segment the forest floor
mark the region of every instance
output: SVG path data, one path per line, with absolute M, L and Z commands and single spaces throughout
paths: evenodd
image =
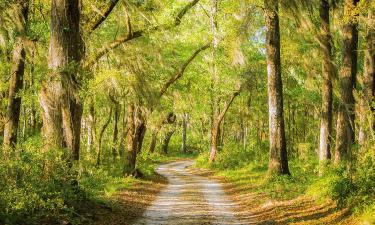
M 310 198 L 303 196 L 287 201 L 280 201 L 270 198 L 265 194 L 252 191 L 254 187 L 244 177 L 239 180 L 231 180 L 222 176 L 218 176 L 209 170 L 192 168 L 193 160 L 181 160 L 173 162 L 161 164 L 155 172 L 159 173 L 150 179 L 142 181 L 125 190 L 119 190 L 115 196 L 111 207 L 97 209 L 93 225 L 126 224 L 140 225 L 145 224 L 198 224 L 307 224 L 357 224 L 346 209 L 336 211 L 336 205 L 328 200 L 320 203 Z

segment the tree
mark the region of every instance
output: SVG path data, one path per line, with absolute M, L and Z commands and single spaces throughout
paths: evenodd
M 128 124 L 127 141 L 126 154 L 127 160 L 125 161 L 124 170 L 124 174 L 127 175 L 134 175 L 136 171 L 135 172 L 136 163 L 137 151 L 135 138 L 136 130 L 135 114 L 136 112 L 135 107 L 133 103 L 129 103 L 127 112 L 128 114 L 128 118 L 127 120 Z
M 187 135 L 187 129 L 188 119 L 189 117 L 187 113 L 184 113 L 182 116 L 182 141 L 181 150 L 183 153 L 187 153 L 187 147 L 186 143 Z
M 268 79 L 268 96 L 269 118 L 269 139 L 270 143 L 269 156 L 269 172 L 272 174 L 290 174 L 288 164 L 286 145 L 283 111 L 283 101 L 282 84 L 281 73 L 280 50 L 280 41 L 278 0 L 265 0 L 264 3 L 265 10 L 266 40 L 266 55 Z
M 322 75 L 323 75 L 322 99 L 321 116 L 320 134 L 319 157 L 319 161 L 322 163 L 331 158 L 331 154 L 330 150 L 331 144 L 330 142 L 332 134 L 332 116 L 333 118 L 332 110 L 333 106 L 332 83 L 332 79 L 334 75 L 334 68 L 333 63 L 332 48 L 331 44 L 332 40 L 330 30 L 330 5 L 328 0 L 320 0 L 320 31 L 319 42 L 323 57 Z
M 166 120 L 167 128 L 166 128 L 167 130 L 164 136 L 162 146 L 162 151 L 164 154 L 168 154 L 168 149 L 169 143 L 176 129 L 176 115 L 172 112 L 170 113 L 169 113 L 167 118 Z
M 359 117 L 360 122 L 358 142 L 361 146 L 365 146 L 371 135 L 374 128 L 374 121 L 373 114 L 374 110 L 372 106 L 371 106 L 375 96 L 375 25 L 374 21 L 375 19 L 374 14 L 375 14 L 373 9 L 370 9 L 368 15 L 368 21 L 366 37 L 365 38 L 366 42 L 364 64 L 364 71 L 362 79 L 362 84 L 363 88 L 362 95 L 360 100 Z
M 64 148 L 69 149 L 65 157 L 69 162 L 79 160 L 80 137 L 81 119 L 83 107 L 79 94 L 81 74 L 80 67 L 80 63 L 84 53 L 84 44 L 80 32 L 80 6 L 78 0 L 52 0 L 51 11 L 51 32 L 48 62 L 50 72 L 42 86 L 40 98 L 42 108 L 43 128 L 43 136 L 46 150 Z
M 113 128 L 112 145 L 111 150 L 112 148 L 112 155 L 114 160 L 116 159 L 117 155 L 117 150 L 118 132 L 118 123 L 120 116 L 120 108 L 121 110 L 120 103 L 111 95 L 109 95 L 114 108 Z
M 355 101 L 353 94 L 353 90 L 355 86 L 357 70 L 357 63 L 358 27 L 357 23 L 353 17 L 352 9 L 358 4 L 358 0 L 345 0 L 344 5 L 344 15 L 345 23 L 342 28 L 343 38 L 342 68 L 339 74 L 340 82 L 339 91 L 340 89 L 340 104 L 338 110 L 336 132 L 336 145 L 334 161 L 336 164 L 347 158 L 350 153 L 350 150 L 355 138 L 354 124 L 355 120 L 355 115 L 354 111 Z
M 23 87 L 23 80 L 25 68 L 26 52 L 25 46 L 26 44 L 27 24 L 28 18 L 29 4 L 29 0 L 17 0 L 14 7 L 15 11 L 15 19 L 17 34 L 13 50 L 12 67 L 11 71 L 9 88 L 8 99 L 7 113 L 5 118 L 4 137 L 3 145 L 4 149 L 14 148 L 17 142 L 17 136 L 20 116 L 21 104 L 21 100 L 20 91 Z
M 112 108 L 111 106 L 110 111 L 107 120 L 106 120 L 101 128 L 101 129 L 98 136 L 97 151 L 97 165 L 98 167 L 101 163 L 102 149 L 102 142 L 104 134 L 108 126 L 111 121 L 112 117 Z
M 236 97 L 240 94 L 240 91 L 237 91 L 233 93 L 228 102 L 226 102 L 223 109 L 217 117 L 213 118 L 212 124 L 211 127 L 210 146 L 211 146 L 210 152 L 210 156 L 209 160 L 210 162 L 214 162 L 215 161 L 218 147 L 216 146 L 218 146 L 219 136 L 218 138 L 220 126 L 222 121 L 223 121 L 224 117 L 230 106 L 233 102 Z

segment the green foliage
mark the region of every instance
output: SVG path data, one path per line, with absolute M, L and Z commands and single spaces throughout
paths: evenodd
M 323 197 L 328 197 L 337 201 L 340 207 L 351 207 L 356 214 L 361 214 L 368 219 L 375 221 L 374 214 L 370 217 L 370 212 L 374 213 L 375 194 L 375 163 L 372 157 L 367 155 L 356 162 L 356 164 L 351 167 L 341 165 L 339 168 L 331 168 L 309 188 L 308 193 L 314 196 L 322 198 Z
M 231 142 L 225 145 L 223 149 L 219 152 L 216 160 L 210 166 L 207 162 L 209 152 L 205 151 L 199 155 L 196 161 L 196 165 L 199 167 L 207 167 L 225 170 L 228 169 L 237 169 L 242 168 L 246 166 L 251 162 L 255 165 L 263 165 L 267 163 L 267 155 L 265 150 L 267 149 L 265 145 L 259 146 L 256 144 L 252 146 L 249 146 L 245 149 L 237 143 Z
M 16 156 L 9 160 L 0 163 L 0 197 L 0 222 L 7 224 L 38 224 L 38 221 L 53 219 L 61 220 L 71 216 L 73 205 L 82 200 L 81 191 L 72 186 L 73 177 L 71 172 L 64 162 L 57 160 L 61 157 L 53 154 L 47 155 L 35 152 L 19 151 Z

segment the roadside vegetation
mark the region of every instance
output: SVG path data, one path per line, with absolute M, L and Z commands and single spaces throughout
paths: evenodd
M 264 156 L 268 150 L 263 146 L 250 146 L 245 150 L 240 146 L 233 143 L 224 146 L 217 159 L 214 163 L 206 164 L 207 153 L 202 153 L 196 160 L 195 167 L 213 170 L 215 176 L 222 178 L 229 183 L 233 185 L 231 191 L 237 194 L 257 194 L 258 196 L 252 202 L 251 207 L 257 207 L 272 202 L 275 204 L 285 202 L 291 202 L 287 206 L 300 205 L 299 210 L 310 207 L 311 206 L 304 206 L 303 202 L 313 200 L 313 204 L 317 206 L 329 203 L 326 207 L 327 211 L 333 207 L 336 209 L 326 214 L 327 220 L 319 221 L 319 216 L 313 217 L 313 220 L 307 220 L 306 224 L 332 223 L 335 218 L 335 213 L 340 213 L 344 210 L 348 210 L 350 213 L 345 212 L 344 219 L 348 219 L 352 213 L 349 224 L 357 223 L 364 224 L 371 224 L 375 223 L 374 209 L 375 203 L 374 187 L 375 181 L 374 171 L 375 167 L 371 155 L 362 155 L 358 161 L 352 161 L 352 165 L 329 166 L 325 168 L 325 174 L 319 174 L 319 162 L 314 151 L 306 149 L 302 149 L 304 156 L 295 156 L 290 158 L 290 169 L 292 176 L 287 175 L 281 176 L 273 176 L 268 173 L 268 158 Z M 335 223 L 343 223 L 343 220 L 339 220 Z M 315 213 L 322 213 L 318 211 Z

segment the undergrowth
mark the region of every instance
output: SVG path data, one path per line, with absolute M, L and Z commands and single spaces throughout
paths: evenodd
M 29 224 L 59 224 L 63 223 L 76 224 L 86 224 L 87 222 L 83 216 L 90 208 L 110 204 L 111 198 L 117 191 L 130 188 L 141 182 L 147 182 L 155 176 L 155 169 L 158 164 L 181 158 L 192 157 L 192 155 L 181 155 L 178 150 L 172 150 L 168 156 L 160 153 L 149 154 L 146 150 L 138 155 L 137 168 L 142 172 L 143 176 L 137 179 L 133 177 L 123 177 L 124 158 L 118 157 L 115 162 L 110 156 L 100 166 L 96 166 L 96 158 L 90 158 L 86 155 L 82 155 L 79 164 L 70 168 L 63 159 L 64 150 L 54 150 L 43 154 L 40 136 L 35 136 L 16 148 L 9 159 L 0 162 L 0 224 L 8 225 Z M 73 184 L 78 182 L 78 185 Z

